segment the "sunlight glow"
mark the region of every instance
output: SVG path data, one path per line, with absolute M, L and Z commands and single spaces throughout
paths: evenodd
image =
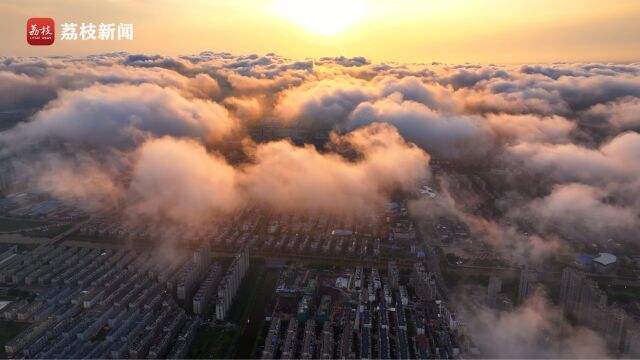
M 316 34 L 325 35 L 333 35 L 344 31 L 350 27 L 363 17 L 366 10 L 366 5 L 364 0 L 325 0 L 321 1 L 299 0 L 280 0 L 277 4 L 277 8 L 278 12 L 291 21 Z

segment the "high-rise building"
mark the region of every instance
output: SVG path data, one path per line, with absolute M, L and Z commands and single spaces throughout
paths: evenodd
M 242 280 L 249 266 L 249 254 L 248 247 L 244 246 L 235 257 L 233 261 L 229 267 L 218 288 L 218 295 L 216 301 L 216 320 L 222 320 L 225 318 Z
M 524 303 L 528 297 L 532 295 L 535 291 L 535 285 L 537 278 L 536 273 L 529 268 L 526 264 L 521 271 L 520 278 L 518 296 L 518 304 L 520 305 Z
M 193 310 L 195 314 L 202 314 L 206 312 L 211 299 L 216 292 L 215 291 L 217 287 L 221 277 L 221 267 L 219 263 L 214 263 L 211 267 L 207 276 L 201 285 L 193 299 Z
M 560 304 L 565 315 L 569 315 L 574 316 L 580 300 L 582 285 L 585 280 L 585 275 L 572 268 L 564 268 L 562 275 L 560 291 Z
M 565 268 L 562 275 L 560 293 L 560 304 L 565 315 L 570 316 L 580 321 L 585 321 L 594 315 L 590 313 L 594 306 L 606 306 L 606 296 L 603 291 L 599 289 L 596 283 L 586 278 L 585 274 L 578 271 L 572 268 Z
M 487 305 L 492 308 L 497 308 L 497 302 L 498 294 L 500 293 L 501 289 L 502 282 L 500 278 L 496 276 L 491 276 L 489 280 L 488 288 L 487 301 Z
M 625 349 L 625 343 L 628 324 L 628 317 L 623 309 L 615 308 L 609 308 L 607 312 L 607 319 L 604 331 L 605 340 L 610 350 L 617 354 L 623 353 Z
M 631 323 L 625 336 L 624 353 L 626 357 L 631 358 L 640 358 L 640 323 L 636 321 Z
M 607 294 L 599 288 L 597 283 L 587 278 L 584 273 L 579 272 L 571 268 L 565 268 L 563 272 L 560 293 L 560 303 L 566 316 L 572 317 L 575 321 L 592 329 L 601 335 L 605 339 L 608 349 L 617 355 L 622 353 L 629 348 L 627 331 L 628 323 L 628 317 L 624 310 L 614 307 L 607 306 Z
M 206 242 L 198 248 L 193 254 L 193 258 L 184 265 L 176 286 L 177 297 L 181 300 L 184 300 L 192 294 L 197 284 L 204 275 L 211 261 L 210 252 L 208 245 Z
M 393 290 L 397 290 L 399 286 L 399 271 L 397 267 L 395 262 L 391 261 L 388 264 L 388 276 L 389 284 Z

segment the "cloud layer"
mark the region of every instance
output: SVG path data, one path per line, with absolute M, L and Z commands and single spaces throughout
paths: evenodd
M 433 162 L 483 168 L 478 175 L 493 194 L 491 216 L 472 209 L 455 193 L 460 189 L 444 187 L 440 205 L 427 207 L 432 211 L 450 211 L 487 238 L 506 239 L 494 243 L 516 245 L 523 251 L 547 252 L 570 245 L 562 240 L 580 238 L 586 242 L 604 242 L 603 236 L 636 243 L 631 231 L 640 227 L 640 143 L 638 110 L 640 102 L 640 64 L 568 63 L 513 65 L 373 63 L 363 58 L 326 58 L 295 61 L 273 54 L 251 55 L 206 52 L 178 57 L 116 53 L 83 57 L 35 58 L 0 58 L 0 87 L 5 95 L 0 101 L 5 130 L 0 133 L 0 155 L 16 163 L 33 188 L 96 207 L 123 206 L 129 216 L 175 222 L 188 226 L 202 222 L 208 215 L 179 216 L 184 213 L 200 214 L 225 213 L 251 202 L 293 210 L 360 211 L 382 205 L 393 191 L 410 191 L 430 174 L 425 164 Z M 526 240 L 519 236 L 523 227 L 536 232 Z M 229 157 L 229 148 L 242 153 L 240 160 Z M 173 198 L 183 198 L 171 207 L 165 204 Z M 606 214 L 595 221 L 593 212 Z M 292 135 L 293 141 L 280 139 Z

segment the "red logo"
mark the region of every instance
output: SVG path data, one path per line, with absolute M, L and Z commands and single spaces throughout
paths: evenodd
M 27 22 L 27 26 L 26 30 L 27 34 L 27 42 L 31 45 L 49 45 L 53 44 L 55 37 L 55 26 L 53 18 L 30 18 Z

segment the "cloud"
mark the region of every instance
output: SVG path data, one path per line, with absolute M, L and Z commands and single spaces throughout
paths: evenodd
M 286 141 L 259 144 L 252 152 L 255 162 L 243 168 L 243 185 L 252 198 L 277 208 L 290 210 L 321 211 L 346 214 L 353 213 L 363 214 L 370 210 L 384 206 L 390 192 L 401 190 L 409 191 L 417 186 L 420 181 L 428 178 L 428 155 L 414 145 L 406 143 L 394 128 L 387 125 L 374 125 L 340 136 L 334 134 L 331 141 L 335 145 L 352 147 L 361 157 L 357 160 L 349 160 L 335 153 L 320 153 L 313 146 L 296 147 Z
M 164 137 L 144 142 L 133 156 L 133 170 L 131 174 L 132 179 L 126 191 L 126 214 L 138 221 L 164 228 L 174 225 L 182 227 L 202 227 L 216 215 L 233 213 L 241 204 L 242 200 L 236 184 L 236 172 L 221 155 L 209 152 L 199 143 L 192 140 L 181 140 L 170 137 Z
M 22 176 L 31 180 L 27 184 L 31 190 L 47 193 L 91 211 L 108 211 L 117 210 L 122 213 L 126 223 L 145 228 L 157 235 L 186 236 L 212 225 L 211 218 L 233 213 L 246 204 L 259 204 L 282 211 L 309 212 L 321 211 L 334 214 L 365 215 L 373 211 L 383 209 L 391 194 L 400 191 L 413 191 L 419 183 L 429 178 L 429 157 L 422 149 L 405 141 L 390 125 L 377 124 L 342 135 L 333 134 L 326 150 L 320 151 L 310 145 L 296 146 L 286 140 L 256 144 L 245 140 L 242 146 L 250 160 L 239 163 L 231 163 L 201 139 L 151 134 L 140 142 L 120 149 L 118 142 L 106 141 L 100 151 L 89 151 L 93 146 L 81 146 L 73 142 L 66 151 L 57 150 L 51 153 L 34 153 L 35 163 L 23 159 L 18 169 Z
M 263 107 L 262 101 L 264 101 L 264 99 L 257 97 L 228 97 L 224 99 L 223 104 L 229 107 L 236 115 L 238 119 L 246 120 L 251 121 L 255 121 L 260 120 L 263 116 L 265 111 Z
M 368 88 L 363 80 L 348 78 L 337 78 L 335 79 L 326 79 L 315 82 L 310 82 L 293 89 L 287 90 L 282 93 L 278 102 L 275 106 L 274 113 L 281 119 L 287 122 L 296 122 L 308 125 L 331 127 L 344 121 L 352 110 L 356 108 L 358 104 L 372 97 L 374 93 L 373 89 Z
M 511 162 L 521 164 L 528 177 L 537 178 L 538 192 L 547 192 L 544 196 L 509 204 L 508 214 L 535 227 L 542 233 L 556 233 L 567 238 L 601 243 L 611 238 L 627 241 L 636 241 L 634 232 L 640 225 L 638 214 L 640 209 L 640 184 L 636 175 L 640 172 L 640 133 L 628 132 L 617 136 L 597 149 L 588 148 L 572 144 L 522 144 L 511 147 L 507 156 L 512 157 Z
M 547 117 L 527 114 L 528 115 L 499 115 L 489 114 L 486 117 L 492 130 L 496 136 L 501 138 L 510 143 L 565 143 L 570 141 L 570 133 L 577 127 L 574 123 L 560 116 L 551 116 Z
M 550 210 L 567 186 L 586 186 L 598 191 L 579 193 L 594 202 L 585 205 L 637 212 L 640 207 L 637 110 L 640 97 L 640 64 L 568 63 L 511 65 L 374 63 L 360 56 L 294 60 L 271 53 L 239 55 L 206 51 L 199 54 L 176 56 L 116 53 L 77 57 L 34 58 L 0 57 L 0 120 L 4 129 L 19 121 L 18 125 L 0 133 L 0 155 L 21 164 L 44 183 L 35 183 L 41 190 L 69 199 L 91 198 L 92 207 L 123 205 L 122 194 L 128 194 L 143 147 L 163 139 L 162 148 L 190 149 L 195 155 L 204 150 L 212 163 L 230 167 L 234 177 L 231 194 L 240 193 L 237 204 L 253 201 L 296 209 L 304 203 L 326 209 L 349 207 L 359 209 L 386 201 L 389 188 L 407 189 L 425 170 L 415 171 L 430 155 L 456 166 L 481 165 L 489 170 L 477 174 L 490 196 L 485 196 L 490 211 L 481 214 L 462 205 L 458 196 L 446 207 L 470 225 L 484 241 L 520 254 L 542 254 L 566 247 L 564 236 L 575 223 L 571 218 L 553 223 L 536 216 L 538 233 L 523 239 L 519 232 L 525 220 L 513 208 Z M 301 132 L 312 131 L 314 136 L 295 139 L 314 139 L 314 145 L 300 146 L 285 140 L 268 142 L 259 138 L 264 126 L 296 129 Z M 53 181 L 52 168 L 44 165 L 48 160 L 59 165 L 61 178 L 82 188 L 90 186 L 73 174 L 95 179 L 101 185 L 84 194 Z M 358 136 L 389 139 L 384 152 L 369 144 L 358 149 Z M 234 143 L 243 160 L 222 155 Z M 602 228 L 622 229 L 613 216 Z M 290 190 L 293 200 L 280 202 Z M 329 181 L 326 174 L 341 179 Z M 316 198 L 308 189 L 318 189 Z
M 513 358 L 610 358 L 604 340 L 592 331 L 586 328 L 573 326 L 564 320 L 560 310 L 548 303 L 546 298 L 538 291 L 522 306 L 511 312 L 498 312 L 485 308 L 475 311 L 468 320 L 468 327 L 474 339 L 485 352 L 484 357 Z
M 48 194 L 72 204 L 91 211 L 99 211 L 110 208 L 118 204 L 122 199 L 123 193 L 117 175 L 117 167 L 123 165 L 107 161 L 99 162 L 96 158 L 83 153 L 66 156 L 54 153 L 45 155 L 33 162 L 17 164 L 19 170 L 29 187 Z
M 50 87 L 42 87 L 37 80 L 30 77 L 24 74 L 17 74 L 8 72 L 0 71 L 0 90 L 3 95 L 0 100 L 0 109 L 4 109 L 4 111 L 14 110 L 28 110 L 34 107 L 41 106 L 56 96 L 56 90 Z
M 349 58 L 342 56 L 337 57 L 323 57 L 319 59 L 318 63 L 323 64 L 336 64 L 341 66 L 350 67 L 358 67 L 367 65 L 371 64 L 369 60 L 363 57 L 355 57 Z
M 199 99 L 186 99 L 175 90 L 150 84 L 132 85 L 98 85 L 79 91 L 65 91 L 61 96 L 35 115 L 31 121 L 20 124 L 10 131 L 0 134 L 0 140 L 14 144 L 42 141 L 46 139 L 53 139 L 57 141 L 68 141 L 96 146 L 109 146 L 124 147 L 139 143 L 147 138 L 168 135 L 179 137 L 197 138 L 203 141 L 220 139 L 229 134 L 236 125 L 225 108 L 213 102 Z
M 181 59 L 177 59 L 172 57 L 168 57 L 157 55 L 150 56 L 142 54 L 134 54 L 130 55 L 127 55 L 122 62 L 125 65 L 140 67 L 156 67 L 173 70 L 182 73 L 188 73 L 191 67 L 189 63 Z
M 511 76 L 508 72 L 501 69 L 488 68 L 471 71 L 463 68 L 446 77 L 440 79 L 440 83 L 447 85 L 452 85 L 454 89 L 465 88 L 471 87 L 482 81 L 498 78 L 508 79 Z
M 538 226 L 544 228 L 560 229 L 564 234 L 575 238 L 580 237 L 594 239 L 599 242 L 603 242 L 622 231 L 630 233 L 640 226 L 640 220 L 635 209 L 615 205 L 606 202 L 606 191 L 588 185 L 576 183 L 556 185 L 550 194 L 543 198 L 534 200 L 528 205 L 524 212 L 525 216 Z
M 488 151 L 494 136 L 485 122 L 481 118 L 472 116 L 443 116 L 421 103 L 413 101 L 406 101 L 397 93 L 386 98 L 373 102 L 364 102 L 358 105 L 349 118 L 348 127 L 353 128 L 376 122 L 390 124 L 397 128 L 405 138 L 420 145 L 428 151 L 441 156 L 452 157 L 470 156 L 474 153 L 481 156 Z
M 585 122 L 597 124 L 607 123 L 618 129 L 625 130 L 640 130 L 640 98 L 634 97 L 627 97 L 614 102 L 604 103 L 600 103 L 593 106 L 586 111 L 583 116 Z
M 410 201 L 409 206 L 411 211 L 418 219 L 418 225 L 430 227 L 442 217 L 447 217 L 456 219 L 467 225 L 474 240 L 481 241 L 490 246 L 505 258 L 517 264 L 536 262 L 551 257 L 560 252 L 568 250 L 569 246 L 556 236 L 547 234 L 543 236 L 532 234 L 525 235 L 512 223 L 512 219 L 506 217 L 504 222 L 497 219 L 488 219 L 465 209 L 465 204 L 454 199 L 451 181 L 448 177 L 441 177 L 440 182 L 440 190 L 435 198 L 422 198 Z M 431 231 L 427 227 L 426 231 Z
M 515 145 L 508 148 L 505 154 L 509 163 L 517 162 L 523 164 L 523 169 L 552 180 L 564 182 L 574 182 L 578 181 L 590 184 L 599 184 L 604 186 L 614 181 L 624 181 L 635 180 L 640 169 L 640 159 L 638 149 L 640 145 L 640 134 L 633 132 L 627 132 L 614 138 L 609 142 L 596 149 L 570 144 L 524 143 Z

